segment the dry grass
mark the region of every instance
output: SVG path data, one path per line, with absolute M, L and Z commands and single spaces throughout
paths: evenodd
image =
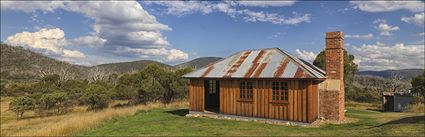
M 357 102 L 351 101 L 346 101 L 345 103 L 345 107 L 349 108 L 353 108 L 368 109 L 372 109 L 377 110 L 381 109 L 381 108 L 380 104 L 364 103 Z
M 101 111 L 95 112 L 78 111 L 73 113 L 68 114 L 59 116 L 53 116 L 41 118 L 36 118 L 20 120 L 3 124 L 1 124 L 1 135 L 4 136 L 67 136 L 71 135 L 94 128 L 102 123 L 102 121 L 110 119 L 117 116 L 127 116 L 132 115 L 139 110 L 147 110 L 155 108 L 161 108 L 178 107 L 187 106 L 187 102 L 179 101 L 166 106 L 160 103 L 150 103 L 146 105 L 141 105 L 124 108 L 116 108 L 118 109 L 109 108 Z
M 420 112 L 418 113 L 423 112 L 421 113 L 425 112 L 425 107 L 423 103 L 417 103 L 419 104 L 409 105 L 408 108 L 408 112 Z

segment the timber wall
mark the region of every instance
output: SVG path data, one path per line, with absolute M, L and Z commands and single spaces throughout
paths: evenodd
M 239 83 L 240 79 L 220 79 L 220 113 L 227 114 L 245 116 L 266 118 L 284 120 L 314 123 L 318 116 L 318 82 L 311 80 L 283 80 L 288 82 L 289 90 L 288 102 L 284 103 L 280 103 L 272 102 L 272 80 L 243 80 L 245 81 L 253 81 L 253 101 L 247 101 L 239 100 Z M 190 111 L 204 111 L 204 96 L 203 79 L 191 79 L 189 87 L 189 93 Z

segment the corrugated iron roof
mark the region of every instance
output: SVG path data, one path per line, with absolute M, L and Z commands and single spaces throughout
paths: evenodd
M 267 48 L 265 49 L 258 49 L 241 51 L 234 54 L 228 57 L 211 64 L 207 66 L 194 71 L 183 76 L 183 77 L 188 78 L 326 78 L 325 72 L 319 68 L 305 61 L 299 59 L 278 48 Z

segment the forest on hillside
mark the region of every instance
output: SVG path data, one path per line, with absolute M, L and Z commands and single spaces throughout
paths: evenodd
M 8 108 L 17 113 L 17 118 L 22 118 L 25 111 L 34 111 L 40 116 L 57 115 L 67 113 L 74 107 L 83 105 L 88 106 L 87 111 L 97 111 L 109 107 L 109 103 L 113 100 L 123 100 L 127 102 L 118 104 L 111 107 L 123 107 L 140 104 L 144 104 L 148 102 L 161 102 L 165 104 L 171 103 L 172 101 L 186 98 L 187 94 L 187 90 L 188 80 L 181 77 L 192 70 L 189 68 L 185 68 L 177 70 L 172 70 L 163 68 L 155 64 L 150 64 L 142 70 L 138 72 L 121 74 L 122 75 L 103 73 L 99 72 L 91 79 L 64 79 L 65 75 L 55 74 L 50 74 L 43 76 L 38 82 L 16 83 L 6 85 L 2 84 L 1 91 L 2 96 L 15 96 Z

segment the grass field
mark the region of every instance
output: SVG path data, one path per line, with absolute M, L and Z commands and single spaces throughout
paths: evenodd
M 58 115 L 46 117 L 37 117 L 32 111 L 24 113 L 24 119 L 16 120 L 15 115 L 12 111 L 8 110 L 8 105 L 12 98 L 7 98 L 1 97 L 1 124 L 0 122 L 1 129 L 0 136 L 65 136 L 74 135 L 84 131 L 92 129 L 102 124 L 102 122 L 115 118 L 134 115 L 138 110 L 148 110 L 158 108 L 172 108 L 188 106 L 186 102 L 176 102 L 170 105 L 165 106 L 160 103 L 150 103 L 147 105 L 140 105 L 123 108 L 119 108 L 115 109 L 111 108 L 96 112 L 89 112 L 85 111 L 87 107 L 81 106 L 74 108 L 73 111 L 64 115 Z
M 45 117 L 36 117 L 33 112 L 24 114 L 25 119 L 16 121 L 14 113 L 8 110 L 8 103 L 12 98 L 1 98 L 1 136 L 64 136 L 75 135 L 106 136 L 104 135 L 115 136 L 158 135 L 162 136 L 173 135 L 191 136 L 210 135 L 225 135 L 229 136 L 246 135 L 254 136 L 255 135 L 263 136 L 272 135 L 292 135 L 335 136 L 339 135 L 352 136 L 424 136 L 425 132 L 423 106 L 421 113 L 413 112 L 404 113 L 388 112 L 385 113 L 377 111 L 378 105 L 374 105 L 365 103 L 358 103 L 346 102 L 347 110 L 346 117 L 355 122 L 344 124 L 324 124 L 319 127 L 284 126 L 250 122 L 246 122 L 200 118 L 183 117 L 188 113 L 187 106 L 187 102 L 180 102 L 174 103 L 165 107 L 158 103 L 153 103 L 146 105 L 142 105 L 125 108 L 115 109 L 110 108 L 99 112 L 87 112 L 84 107 L 78 107 L 68 114 L 64 115 Z
M 411 113 L 381 112 L 374 110 L 376 106 L 365 104 L 352 104 L 347 106 L 346 116 L 355 121 L 347 124 L 328 124 L 317 127 L 283 126 L 251 122 L 247 122 L 201 118 L 183 117 L 188 111 L 185 107 L 180 108 L 164 109 L 155 109 L 148 111 L 138 111 L 135 115 L 127 117 L 116 117 L 105 122 L 99 127 L 95 129 L 78 134 L 79 135 L 100 136 L 104 135 L 119 136 L 159 135 L 160 136 L 191 136 L 216 135 L 237 136 L 241 135 L 258 136 L 267 136 L 271 135 L 286 136 L 305 136 L 309 135 L 318 136 L 336 136 L 340 135 L 349 136 L 425 136 L 424 125 L 424 113 Z

